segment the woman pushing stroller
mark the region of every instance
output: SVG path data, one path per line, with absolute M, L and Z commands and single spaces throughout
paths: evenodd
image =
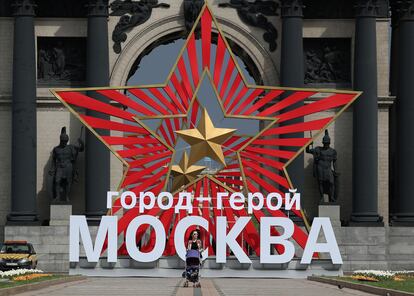
M 187 252 L 189 250 L 198 250 L 200 253 L 201 255 L 202 248 L 202 244 L 200 238 L 199 240 L 199 235 L 197 230 L 193 230 L 195 231 L 192 231 L 190 239 L 188 242 L 187 248 Z
M 183 271 L 183 276 L 186 280 L 183 287 L 188 287 L 190 281 L 192 282 L 194 287 L 200 287 L 201 285 L 199 282 L 199 274 L 201 263 L 202 242 L 199 238 L 199 232 L 195 229 L 191 234 L 190 238 L 187 245 L 186 262 L 186 267 L 184 273 Z

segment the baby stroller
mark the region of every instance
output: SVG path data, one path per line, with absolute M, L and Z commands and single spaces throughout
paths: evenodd
M 186 261 L 185 270 L 182 275 L 186 280 L 184 284 L 184 288 L 189 286 L 189 282 L 193 283 L 194 287 L 201 287 L 201 285 L 199 281 L 200 273 L 201 262 L 200 257 L 200 252 L 197 250 L 188 250 L 186 256 Z

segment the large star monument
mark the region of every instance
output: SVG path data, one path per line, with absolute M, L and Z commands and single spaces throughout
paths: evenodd
M 248 215 L 247 210 L 234 210 L 229 207 L 229 200 L 223 199 L 225 211 L 221 213 L 217 210 L 217 192 L 278 192 L 282 194 L 295 187 L 290 181 L 286 168 L 305 148 L 312 141 L 311 132 L 316 137 L 359 96 L 360 92 L 313 89 L 300 89 L 253 85 L 247 84 L 233 53 L 209 7 L 205 4 L 164 84 L 126 87 L 64 89 L 52 90 L 53 94 L 92 132 L 111 150 L 125 166 L 125 172 L 118 190 L 129 190 L 134 192 L 151 191 L 157 194 L 162 191 L 178 192 L 183 190 L 209 199 L 193 200 L 193 215 L 201 215 L 209 221 L 210 229 L 214 229 L 216 217 L 225 214 L 230 224 L 239 217 Z M 215 92 L 218 102 L 225 118 L 260 121 L 266 123 L 263 129 L 255 135 L 248 136 L 237 133 L 236 129 L 218 125 L 211 120 L 208 104 L 202 105 L 197 98 L 200 85 L 206 74 Z M 157 206 L 144 214 L 158 216 L 167 231 L 167 243 L 164 255 L 175 255 L 173 235 L 178 221 L 188 215 L 184 210 L 174 214 L 174 208 L 162 211 Z M 264 216 L 286 217 L 294 216 L 308 224 L 303 210 L 284 211 L 267 209 L 253 211 L 254 218 L 258 221 Z M 259 239 L 257 226 L 251 221 L 243 231 L 243 238 L 255 253 L 259 255 Z M 139 214 L 138 208 L 125 211 L 119 220 L 118 234 L 124 233 L 129 222 Z M 296 225 L 292 238 L 299 247 L 304 247 L 307 239 L 307 231 Z M 207 170 L 197 162 L 207 156 L 221 166 L 218 170 Z M 87 95 L 85 91 L 98 93 L 113 103 L 99 101 Z M 211 231 L 205 240 L 205 248 L 215 241 L 215 232 Z M 189 146 L 189 157 L 177 145 L 182 140 Z M 120 211 L 119 200 L 114 200 L 112 215 Z M 106 118 L 88 115 L 90 110 L 110 116 Z M 137 233 L 137 242 L 147 230 L 142 226 Z M 150 128 L 149 120 L 157 120 L 157 128 Z M 302 132 L 304 137 L 288 137 Z M 275 246 L 276 252 L 282 252 L 281 246 Z M 143 249 L 151 248 L 152 239 Z M 302 117 L 304 122 L 291 121 Z M 110 131 L 110 135 L 106 135 L 101 131 Z M 195 33 L 196 28 L 200 29 L 200 35 Z M 126 248 L 122 244 L 120 254 Z M 213 248 L 209 248 L 210 254 L 214 253 Z

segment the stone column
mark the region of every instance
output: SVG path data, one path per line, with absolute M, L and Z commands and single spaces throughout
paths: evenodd
M 377 79 L 377 60 L 376 37 L 376 19 L 378 12 L 376 1 L 366 0 L 358 0 L 356 5 L 355 34 L 354 81 L 354 89 L 364 92 L 353 105 L 353 211 L 351 217 L 351 221 L 361 225 L 381 222 L 383 218 L 378 215 L 378 116 Z
M 108 39 L 108 0 L 89 0 L 88 7 L 88 26 L 87 49 L 87 85 L 90 87 L 101 87 L 109 85 L 109 62 Z M 85 189 L 86 205 L 86 215 L 91 219 L 99 218 L 106 213 L 106 194 L 110 189 L 110 156 L 108 148 L 102 143 L 89 130 L 86 134 L 86 161 L 85 165 L 86 175 Z M 106 119 L 110 118 L 94 111 L 89 111 L 87 115 Z M 109 101 L 93 92 L 89 92 L 88 95 L 102 101 Z
M 8 216 L 8 221 L 12 223 L 22 223 L 33 222 L 37 220 L 36 207 L 37 159 L 36 152 L 37 135 L 36 112 L 36 67 L 34 22 L 35 10 L 34 12 L 35 5 L 33 0 L 15 0 L 12 5 L 14 9 L 14 36 L 13 59 L 13 85 L 12 90 L 13 94 L 12 105 L 12 189 L 11 212 Z
M 285 87 L 293 87 L 298 88 L 303 86 L 304 82 L 304 70 L 303 47 L 303 7 L 302 0 L 282 0 L 281 3 L 282 30 L 281 45 L 281 58 L 280 75 L 281 85 Z M 289 175 L 294 186 L 303 194 L 302 191 L 304 187 L 304 157 L 302 152 L 287 168 Z M 289 124 L 303 122 L 303 117 L 289 121 Z M 289 137 L 303 137 L 303 133 L 298 133 L 296 134 L 290 134 Z M 291 109 L 295 109 L 301 106 L 304 103 L 299 103 L 289 108 Z
M 414 82 L 414 1 L 410 0 L 397 1 L 396 3 L 399 16 L 398 32 L 398 69 L 397 98 L 396 108 L 397 116 L 397 145 L 396 149 L 397 155 L 397 164 L 396 187 L 397 193 L 395 197 L 395 202 L 392 225 L 414 225 L 414 214 L 413 181 L 412 177 L 414 165 L 414 138 L 412 133 L 414 122 L 414 102 L 413 98 Z

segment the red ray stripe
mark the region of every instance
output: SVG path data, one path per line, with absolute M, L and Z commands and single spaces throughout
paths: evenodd
M 221 100 L 224 96 L 226 89 L 227 91 L 228 84 L 230 81 L 230 79 L 234 70 L 235 66 L 233 59 L 229 57 L 226 69 L 224 78 L 221 85 L 220 92 L 220 98 Z
M 194 86 L 197 87 L 197 86 L 199 82 L 199 72 L 197 54 L 195 37 L 194 33 L 191 35 L 188 43 L 187 52 L 191 69 Z
M 177 109 L 171 102 L 167 100 L 163 94 L 161 93 L 159 89 L 155 88 L 150 88 L 149 91 L 163 104 L 171 111 L 172 111 L 171 113 L 175 114 L 179 113 Z
M 225 178 L 217 177 L 215 178 L 223 183 L 227 184 L 231 184 L 240 186 L 244 185 L 243 182 L 244 181 L 238 180 L 234 180 L 230 178 Z
M 242 89 L 239 91 L 237 96 L 233 101 L 232 103 L 228 109 L 228 113 L 232 112 L 234 108 L 235 108 L 242 98 L 243 97 L 245 96 L 249 89 L 243 85 Z
M 211 40 L 212 18 L 208 10 L 204 10 L 204 12 L 201 18 L 201 26 L 202 48 L 202 53 L 203 69 L 207 67 L 208 68 L 210 68 L 210 60 Z
M 182 56 L 179 61 L 178 64 L 178 69 L 184 85 L 186 90 L 189 97 L 192 97 L 193 95 L 192 91 L 192 87 L 190 83 L 186 68 L 183 56 Z
M 143 91 L 140 89 L 129 89 L 129 92 L 135 96 L 140 99 L 148 105 L 162 114 L 166 115 L 170 113 L 165 109 L 162 107 L 161 107 L 159 103 L 154 101 L 154 100 Z
M 271 149 L 249 146 L 245 148 L 245 150 L 263 155 L 263 154 L 281 158 L 288 159 L 292 158 L 296 153 L 297 152 L 283 150 Z
M 159 128 L 159 130 L 162 136 L 167 143 L 168 145 L 172 146 L 172 144 L 170 138 L 168 137 L 166 132 L 165 129 L 164 125 L 161 125 Z
M 219 172 L 215 175 L 224 176 L 235 176 L 239 177 L 240 176 L 240 172 L 238 171 L 221 171 Z
M 151 178 L 146 181 L 142 183 L 138 186 L 134 187 L 131 191 L 132 191 L 136 194 L 138 194 L 143 191 L 147 191 L 147 188 L 153 184 L 154 183 L 160 184 L 164 184 L 165 181 L 166 180 L 161 178 L 166 175 L 168 171 L 168 167 L 167 167 L 165 168 L 164 168 L 157 173 L 151 176 Z
M 172 155 L 172 153 L 171 151 L 167 151 L 165 152 L 156 154 L 151 156 L 147 156 L 147 157 L 141 159 L 135 160 L 129 163 L 129 168 L 131 169 L 137 167 L 139 167 L 148 163 L 150 163 L 159 159 L 161 159 Z M 171 160 L 171 156 L 167 159 Z
M 145 115 L 154 115 L 156 114 L 152 111 L 137 103 L 131 98 L 127 96 L 122 94 L 119 92 L 115 90 L 101 90 L 96 92 L 106 96 L 112 100 L 116 101 L 121 104 L 136 111 Z
M 226 156 L 228 156 L 228 155 L 237 151 L 244 146 L 247 142 L 251 140 L 252 139 L 248 138 L 244 140 L 236 145 L 232 147 L 231 146 L 231 151 L 229 150 L 224 152 L 223 154 Z
M 272 90 L 262 98 L 256 103 L 243 113 L 244 115 L 248 115 L 258 110 L 265 105 L 276 98 L 277 97 L 284 91 L 280 90 Z
M 260 190 L 255 186 L 253 184 L 247 177 L 246 180 L 247 186 L 250 192 L 260 192 Z
M 279 111 L 298 102 L 302 101 L 307 98 L 317 93 L 313 92 L 309 92 L 299 91 L 297 92 L 296 92 L 292 95 L 282 100 L 276 104 L 259 113 L 257 116 L 267 116 Z
M 288 125 L 267 130 L 267 131 L 263 132 L 262 136 L 268 136 L 272 135 L 285 134 L 315 130 L 320 130 L 325 126 L 331 121 L 333 117 L 327 117 L 329 118 L 325 118 L 306 122 L 302 123 Z
M 287 189 L 289 189 L 289 184 L 286 179 L 286 178 L 279 175 L 266 169 L 255 163 L 250 161 L 245 160 L 241 162 L 243 163 L 242 164 L 251 168 L 257 172 L 267 177 L 271 180 L 279 184 Z
M 281 194 L 282 196 L 283 194 L 283 192 L 278 189 L 274 186 L 268 183 L 259 176 L 256 172 L 251 170 L 247 168 L 245 168 L 244 171 L 246 176 L 250 178 L 260 186 L 268 192 L 276 192 Z
M 255 145 L 259 145 L 280 146 L 291 146 L 302 147 L 307 144 L 307 142 L 311 139 L 309 138 L 285 138 L 287 139 L 282 138 L 279 138 L 275 139 L 259 139 L 255 140 L 250 144 Z
M 122 110 L 111 105 L 89 97 L 80 93 L 74 92 L 63 92 L 59 94 L 66 103 L 92 110 L 120 118 L 130 121 L 135 121 L 133 118 L 135 115 L 129 112 Z
M 288 112 L 282 114 L 278 116 L 279 122 L 282 122 L 299 117 L 326 110 L 345 105 L 354 99 L 354 95 L 344 94 L 337 94 L 324 99 L 319 100 L 319 101 L 308 104 Z
M 178 108 L 182 111 L 180 112 L 186 113 L 186 111 L 182 104 L 179 102 L 178 98 L 177 98 L 169 85 L 167 85 L 164 89 L 167 94 Z
M 238 114 L 252 102 L 260 96 L 264 91 L 263 89 L 255 89 L 240 105 L 234 112 L 236 114 Z
M 138 137 L 120 137 L 106 136 L 102 136 L 106 143 L 110 145 L 125 145 L 142 144 L 147 143 L 156 144 L 160 142 L 156 139 L 149 137 L 144 138 Z
M 124 150 L 117 151 L 120 156 L 123 157 L 129 157 L 137 155 L 154 153 L 156 151 L 164 151 L 167 149 L 162 145 L 159 146 L 146 148 L 138 148 L 134 149 Z
M 231 88 L 225 100 L 224 101 L 224 106 L 227 107 L 231 99 L 234 95 L 235 92 L 239 87 L 242 81 L 242 78 L 240 74 L 238 72 L 235 78 Z
M 259 156 L 255 153 L 250 153 L 246 151 L 244 151 L 240 153 L 242 157 L 251 159 L 259 162 L 260 163 L 271 166 L 279 170 L 282 170 L 284 166 L 284 163 L 271 159 Z
M 171 138 L 173 144 L 175 142 L 176 138 L 173 127 L 172 126 L 171 120 L 166 118 L 165 123 L 167 127 L 167 129 L 169 133 L 170 138 Z
M 226 47 L 225 49 L 225 44 L 223 40 L 221 35 L 219 34 L 218 38 L 218 42 L 216 52 L 216 57 L 214 69 L 214 82 L 216 89 L 218 89 L 221 73 L 224 58 Z
M 191 120 L 190 118 L 192 126 L 190 127 L 192 128 L 196 125 L 197 117 L 200 107 L 199 106 L 198 100 L 195 100 L 193 104 L 191 115 Z
M 175 73 L 173 73 L 171 77 L 171 81 L 178 94 L 185 109 L 188 108 L 188 102 L 189 100 L 186 93 L 178 79 Z
M 129 125 L 112 121 L 89 116 L 81 114 L 79 116 L 90 126 L 93 128 L 98 129 L 112 130 L 142 134 L 149 134 L 149 132 L 143 128 L 142 128 L 138 126 Z
M 245 171 L 246 176 L 248 176 L 253 180 L 259 185 L 263 188 L 269 192 L 277 192 L 283 196 L 284 196 L 284 193 L 279 190 L 275 187 L 268 183 L 257 175 L 255 171 L 251 171 L 248 169 L 243 170 Z M 292 208 L 292 212 L 299 217 L 302 218 L 302 216 L 301 212 L 297 210 Z

